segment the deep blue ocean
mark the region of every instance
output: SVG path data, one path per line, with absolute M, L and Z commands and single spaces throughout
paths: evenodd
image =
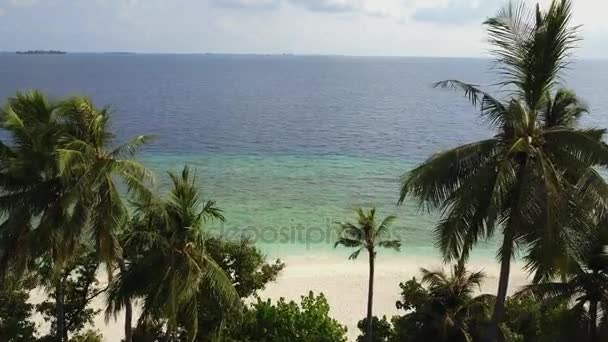
M 476 112 L 460 93 L 432 88 L 432 83 L 445 79 L 458 79 L 490 88 L 496 80 L 489 59 L 403 58 L 195 55 L 118 55 L 106 54 L 20 55 L 0 54 L 0 98 L 5 99 L 18 91 L 39 88 L 54 98 L 74 94 L 90 96 L 98 106 L 110 105 L 114 112 L 112 123 L 118 142 L 139 134 L 152 134 L 157 138 L 140 153 L 139 158 L 157 173 L 159 191 L 167 189 L 166 170 L 178 170 L 186 163 L 196 168 L 205 199 L 215 199 L 224 210 L 227 222 L 222 225 L 215 223 L 208 228 L 232 238 L 240 233 L 256 238 L 261 247 L 271 254 L 281 255 L 306 252 L 312 249 L 331 251 L 333 239 L 329 234 L 334 221 L 355 219 L 352 208 L 377 206 L 381 213 L 398 215 L 397 234 L 403 240 L 405 252 L 434 254 L 432 228 L 438 215 L 419 212 L 411 201 L 398 208 L 399 176 L 437 151 L 492 135 L 492 131 L 481 123 Z M 608 127 L 608 60 L 577 60 L 563 78 L 566 86 L 575 90 L 589 105 L 591 112 L 582 122 L 588 126 Z M 480 253 L 493 253 L 493 243 L 480 246 Z

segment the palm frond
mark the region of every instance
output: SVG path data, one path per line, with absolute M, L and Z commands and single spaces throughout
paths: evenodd
M 481 117 L 491 126 L 495 126 L 500 127 L 505 125 L 507 119 L 506 114 L 507 111 L 505 106 L 497 99 L 488 93 L 482 90 L 476 85 L 466 83 L 456 80 L 446 80 L 435 83 L 434 87 L 457 90 L 461 90 L 474 107 L 479 107 Z
M 489 36 L 489 41 L 494 47 L 492 52 L 496 59 L 496 65 L 499 69 L 499 73 L 504 80 L 500 82 L 503 85 L 512 85 L 521 90 L 526 76 L 526 67 L 525 62 L 528 53 L 527 48 L 527 43 L 533 35 L 534 28 L 531 23 L 534 17 L 534 12 L 530 10 L 524 2 L 521 1 L 517 3 L 510 2 L 500 9 L 494 17 L 490 18 L 484 22 Z
M 560 128 L 548 129 L 544 134 L 547 144 L 558 147 L 562 154 L 567 153 L 570 158 L 570 165 L 562 165 L 565 167 L 576 167 L 577 165 L 572 163 L 578 163 L 579 167 L 586 168 L 593 165 L 608 165 L 608 146 L 601 140 L 605 135 L 606 129 L 590 129 L 580 130 Z
M 399 251 L 401 247 L 401 241 L 399 240 L 384 240 L 379 242 L 378 241 L 378 246 L 383 248 L 392 249 Z
M 201 212 L 202 217 L 206 220 L 207 219 L 217 219 L 221 221 L 225 221 L 225 218 L 222 213 L 222 210 L 216 206 L 216 202 L 214 201 L 206 201 Z
M 588 107 L 579 99 L 573 91 L 559 88 L 553 97 L 550 92 L 545 94 L 545 106 L 540 110 L 542 124 L 544 124 L 546 128 L 555 127 L 562 127 L 575 128 L 580 117 L 589 111 Z
M 389 215 L 391 216 L 388 216 L 384 219 L 383 220 L 377 228 L 374 233 L 374 238 L 380 238 L 387 234 L 389 232 L 390 228 L 393 223 L 397 218 L 397 217 L 393 215 Z
M 210 284 L 209 288 L 213 291 L 215 296 L 225 305 L 232 307 L 240 307 L 241 304 L 239 295 L 236 291 L 232 282 L 221 267 L 211 258 L 207 256 L 206 258 L 205 271 L 205 280 Z
M 351 248 L 360 246 L 364 243 L 361 240 L 348 238 L 347 237 L 343 237 L 341 238 L 340 238 L 335 242 L 334 247 L 336 247 L 342 245 L 342 246 Z
M 349 255 L 348 259 L 350 260 L 354 260 L 357 259 L 360 253 L 363 249 L 363 247 L 361 247 L 356 250 L 356 251 Z M 354 246 L 348 246 L 344 245 L 347 247 L 356 247 Z
M 154 137 L 147 135 L 140 135 L 125 143 L 113 149 L 108 155 L 112 158 L 118 159 L 126 157 L 130 157 L 134 156 L 141 147 L 151 141 Z
M 493 53 L 496 58 L 496 65 L 502 78 L 499 84 L 513 88 L 516 95 L 524 99 L 530 108 L 539 109 L 543 102 L 544 94 L 554 88 L 558 81 L 562 70 L 567 67 L 570 54 L 579 39 L 578 34 L 578 28 L 569 26 L 572 6 L 570 0 L 557 0 L 552 2 L 551 6 L 547 12 L 541 12 L 539 8 L 533 11 L 522 1 L 517 4 L 509 3 L 494 17 L 489 19 L 485 22 L 489 35 L 489 41 L 494 47 Z
M 489 139 L 478 142 L 461 146 L 435 155 L 403 176 L 399 203 L 403 203 L 407 196 L 411 195 L 418 199 L 420 207 L 430 210 L 441 207 L 450 196 L 458 189 L 460 184 L 475 175 L 485 163 L 494 156 L 498 148 L 498 141 L 494 139 Z

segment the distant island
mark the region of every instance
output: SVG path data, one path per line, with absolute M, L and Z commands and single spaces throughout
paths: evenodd
M 53 50 L 28 50 L 26 51 L 16 51 L 16 54 L 31 55 L 48 55 L 46 54 L 55 55 L 62 55 L 67 53 L 65 51 Z

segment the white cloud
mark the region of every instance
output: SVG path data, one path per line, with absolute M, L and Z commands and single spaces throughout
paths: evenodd
M 35 5 L 37 2 L 38 4 L 38 0 L 11 0 L 9 1 L 11 5 L 19 7 L 27 7 Z
M 280 6 L 280 0 L 212 0 L 216 6 L 235 9 L 276 9 L 279 4 Z
M 401 18 L 405 7 L 404 0 L 209 0 L 217 6 L 234 9 L 254 9 L 277 10 L 285 6 L 292 6 L 312 12 L 317 13 L 339 14 L 350 13 L 354 13 L 366 15 L 374 17 L 386 17 Z

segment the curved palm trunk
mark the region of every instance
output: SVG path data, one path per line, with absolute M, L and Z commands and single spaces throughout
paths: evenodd
M 589 311 L 590 316 L 589 327 L 589 341 L 591 342 L 595 342 L 599 341 L 597 335 L 597 315 L 598 303 L 595 299 L 590 302 Z
M 509 228 L 505 228 L 504 238 L 502 246 L 501 265 L 496 300 L 491 322 L 489 327 L 488 338 L 488 342 L 494 342 L 498 340 L 498 324 L 503 321 L 505 313 L 505 304 L 508 287 L 513 246 L 513 238 Z
M 124 325 L 125 335 L 125 342 L 132 342 L 132 304 L 130 298 L 124 301 L 125 311 L 125 321 Z M 124 258 L 120 257 L 118 260 L 119 267 L 122 274 L 126 273 L 126 264 Z
M 367 315 L 367 321 L 368 325 L 367 330 L 368 342 L 372 342 L 372 331 L 373 327 L 372 320 L 373 295 L 374 277 L 375 257 L 373 249 L 369 249 L 369 279 L 368 292 Z

